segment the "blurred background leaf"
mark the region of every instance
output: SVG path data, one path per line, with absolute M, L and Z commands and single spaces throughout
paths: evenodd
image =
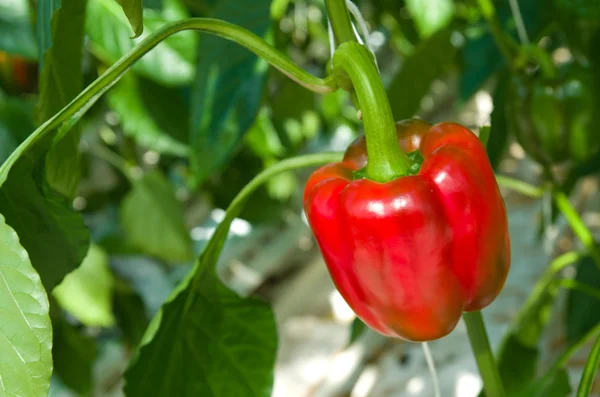
M 139 180 L 134 180 L 132 189 L 123 200 L 120 212 L 122 224 L 131 243 L 143 252 L 147 253 L 167 262 L 182 263 L 192 259 L 192 249 L 190 236 L 184 223 L 183 209 L 181 203 L 177 199 L 169 182 L 158 170 L 144 174 Z
M 124 12 L 127 17 L 132 28 L 134 33 L 134 38 L 140 36 L 143 31 L 143 7 L 142 0 L 117 0 L 122 7 Z
M 112 63 L 129 51 L 139 42 L 166 23 L 188 18 L 189 14 L 179 0 L 163 0 L 161 10 L 149 9 L 144 11 L 143 33 L 137 38 L 131 39 L 131 28 L 127 19 L 118 3 L 113 0 L 97 0 L 90 1 L 86 14 L 86 31 L 91 41 L 92 52 L 107 63 Z M 194 32 L 182 32 L 169 38 L 143 57 L 133 68 L 134 71 L 154 81 L 167 86 L 173 86 L 187 84 L 192 80 L 194 73 L 193 63 L 195 58 L 197 37 Z
M 90 327 L 109 327 L 114 325 L 115 320 L 112 309 L 114 282 L 112 273 L 109 267 L 107 252 L 92 243 L 82 263 L 76 270 L 67 275 L 52 293 L 61 307 L 83 324 Z
M 406 4 L 407 8 L 411 14 L 422 37 L 428 37 L 446 27 L 451 21 L 454 15 L 454 0 L 406 0 Z
M 198 52 L 199 56 L 195 82 L 192 90 L 191 141 L 193 149 L 192 165 L 194 174 L 194 183 L 199 184 L 228 160 L 239 146 L 245 133 L 253 123 L 259 108 L 267 75 L 267 64 L 247 50 L 236 44 L 214 36 L 203 35 L 200 41 Z M 253 1 L 251 7 L 240 7 L 236 0 L 225 0 L 220 2 L 213 16 L 245 27 L 262 37 L 267 37 L 270 26 L 270 1 L 266 0 Z
M 28 0 L 0 0 L 0 51 L 10 54 L 17 54 L 25 57 L 29 59 L 33 59 L 37 57 L 37 44 L 35 38 L 29 4 Z
M 42 124 L 69 103 L 82 89 L 83 80 L 81 63 L 83 43 L 86 0 L 62 0 L 59 6 L 49 19 L 42 20 L 50 15 L 46 13 L 38 13 L 38 28 L 43 24 L 44 40 L 40 44 L 40 53 L 43 57 L 42 67 L 40 75 L 38 101 L 36 107 L 36 117 L 38 124 Z M 46 165 L 47 180 L 51 187 L 66 197 L 72 199 L 75 194 L 81 174 L 80 159 L 78 148 L 80 133 L 77 126 L 74 131 L 63 137 L 57 135 L 47 156 Z M 47 10 L 55 7 L 44 3 L 56 3 L 52 0 L 41 0 L 38 9 Z

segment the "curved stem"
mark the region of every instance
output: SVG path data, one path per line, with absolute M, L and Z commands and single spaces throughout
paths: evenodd
M 480 9 L 489 26 L 492 35 L 509 69 L 513 70 L 514 68 L 512 55 L 506 41 L 507 37 L 502 28 L 496 16 L 496 10 L 492 0 L 477 0 Z
M 242 45 L 266 60 L 277 69 L 303 86 L 315 92 L 324 93 L 335 91 L 337 87 L 332 75 L 324 80 L 311 75 L 255 34 L 243 28 L 220 20 L 204 18 L 193 18 L 168 24 L 146 38 L 109 68 L 106 72 L 93 82 L 64 108 L 37 129 L 14 151 L 0 168 L 0 185 L 4 182 L 11 167 L 25 148 L 29 147 L 52 130 L 60 127 L 58 134 L 65 134 L 91 106 L 97 101 L 99 97 L 115 84 L 126 71 L 140 58 L 168 37 L 178 32 L 188 30 L 195 30 L 214 34 Z
M 596 246 L 593 234 L 585 224 L 579 214 L 571 204 L 565 193 L 557 189 L 555 189 L 552 194 L 553 199 L 557 207 L 561 212 L 577 237 L 586 248 L 598 267 L 600 267 L 600 252 Z
M 536 283 L 531 293 L 521 307 L 521 309 L 511 324 L 511 330 L 518 330 L 521 324 L 526 324 L 537 309 L 538 303 L 542 301 L 547 294 L 550 293 L 549 288 L 555 277 L 560 271 L 581 259 L 584 255 L 583 253 L 575 251 L 570 251 L 554 259 L 546 269 L 543 275 Z
M 356 42 L 356 37 L 352 26 L 347 6 L 346 5 L 346 0 L 326 0 L 327 13 L 332 26 L 335 38 L 338 44 L 339 45 L 346 42 L 352 41 Z
M 466 324 L 471 346 L 476 359 L 483 382 L 485 391 L 487 396 L 500 397 L 504 397 L 505 393 L 498 369 L 491 349 L 482 316 L 479 310 L 474 312 L 467 312 L 463 314 L 463 318 Z
M 440 387 L 439 386 L 439 382 L 435 365 L 431 351 L 427 342 L 422 342 L 421 344 L 422 346 L 427 365 L 431 374 L 434 388 L 434 397 L 441 397 Z
M 202 256 L 207 255 L 214 255 L 218 258 L 223 247 L 225 238 L 229 231 L 232 221 L 238 216 L 247 200 L 254 191 L 274 176 L 281 173 L 295 169 L 325 164 L 342 160 L 343 153 L 318 153 L 285 159 L 262 171 L 251 180 L 234 198 L 226 210 L 224 218 L 218 226 L 203 251 Z M 195 278 L 196 281 L 200 280 L 202 272 L 194 270 Z M 201 261 L 196 261 L 197 264 Z
M 406 175 L 410 166 L 410 161 L 402 150 L 398 141 L 394 119 L 387 95 L 373 61 L 371 53 L 363 46 L 355 42 L 346 42 L 338 47 L 333 59 L 334 73 L 338 79 L 347 74 L 351 82 L 357 97 L 362 114 L 364 125 L 368 157 L 366 172 L 367 178 L 383 183 L 398 177 Z
M 558 286 L 562 288 L 579 291 L 595 299 L 600 301 L 600 290 L 588 284 L 580 282 L 580 281 L 572 279 L 562 279 L 557 281 Z
M 507 188 L 520 193 L 526 196 L 534 198 L 539 198 L 543 197 L 544 189 L 538 187 L 517 179 L 501 175 L 496 175 L 496 178 L 498 185 Z
M 518 2 L 518 0 L 509 0 L 509 4 L 514 18 L 517 31 L 520 40 L 523 45 L 529 45 L 530 41 L 526 29 L 522 16 Z
M 590 396 L 595 377 L 600 363 L 600 337 L 598 337 L 595 342 L 590 354 L 587 359 L 586 363 L 577 392 L 577 397 L 586 397 Z

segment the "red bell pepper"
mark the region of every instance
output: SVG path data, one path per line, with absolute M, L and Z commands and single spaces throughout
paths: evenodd
M 321 167 L 308 180 L 304 196 L 305 211 L 332 278 L 341 294 L 355 312 L 366 324 L 383 334 L 412 341 L 429 341 L 445 336 L 454 329 L 463 312 L 480 310 L 491 303 L 502 289 L 510 267 L 510 248 L 506 209 L 484 147 L 474 133 L 459 124 L 443 123 L 432 126 L 420 120 L 409 120 L 396 124 L 401 147 L 407 152 L 418 149 L 410 157 L 417 160 L 411 174 L 382 184 L 365 178 L 362 170 L 368 161 L 364 136 L 360 138 L 347 149 L 343 161 Z

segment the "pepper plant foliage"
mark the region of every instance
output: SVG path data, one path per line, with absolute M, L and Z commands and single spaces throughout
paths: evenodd
M 339 154 L 294 155 L 336 149 L 340 130 L 358 134 L 360 123 L 350 101 L 327 73 L 329 59 L 326 4 L 319 0 L 37 0 L 0 0 L 0 396 L 91 395 L 113 386 L 129 396 L 271 396 L 278 343 L 277 328 L 269 296 L 235 292 L 223 280 L 219 265 L 232 222 L 237 216 L 257 225 L 279 225 L 287 212 L 299 210 L 304 175 L 291 170 L 338 160 Z M 522 45 L 508 0 L 496 1 L 493 17 L 483 12 L 491 1 L 440 0 L 414 1 L 356 0 L 373 30 L 379 69 L 396 120 L 431 114 L 431 103 L 443 80 L 448 88 L 436 105 L 461 109 L 482 88 L 490 93 L 494 107 L 487 152 L 497 170 L 515 136 L 533 141 L 556 139 L 539 126 L 549 113 L 572 147 L 596 148 L 589 130 L 600 89 L 589 90 L 571 103 L 549 102 L 527 92 L 517 98 L 510 81 L 526 69 L 528 79 L 539 78 L 543 49 L 552 65 L 566 52 L 587 71 L 587 86 L 600 87 L 600 61 L 596 50 L 600 42 L 600 7 L 596 1 L 526 0 L 518 1 L 531 45 Z M 583 250 L 561 256 L 550 265 L 503 339 L 497 362 L 508 395 L 566 396 L 572 388 L 564 366 L 577 347 L 596 334 L 600 320 L 593 310 L 600 286 L 599 252 L 583 226 L 575 229 Z M 560 198 L 574 192 L 580 178 L 598 175 L 600 153 L 586 153 L 585 159 L 563 158 L 564 178 L 548 178 L 556 198 L 549 223 L 565 216 L 571 226 L 579 219 Z M 569 345 L 564 354 L 549 370 L 539 365 L 541 338 L 560 286 L 568 286 L 565 321 Z M 228 208 L 212 235 L 200 236 L 208 209 Z M 536 113 L 516 124 L 507 110 L 516 102 Z M 578 272 L 574 280 L 560 279 L 559 270 L 574 265 Z M 591 360 L 583 388 L 590 386 L 595 360 Z M 268 62 L 302 83 L 303 87 L 268 66 Z M 510 56 L 506 57 L 498 43 L 499 30 Z M 121 372 L 118 385 L 104 374 Z M 214 18 L 246 28 L 241 31 Z M 573 114 L 573 103 L 586 103 Z M 546 171 L 557 164 L 541 164 Z

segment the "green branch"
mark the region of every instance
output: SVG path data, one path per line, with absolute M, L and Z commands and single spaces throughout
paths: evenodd
M 487 396 L 502 397 L 506 395 L 502 381 L 490 346 L 482 315 L 479 310 L 474 312 L 465 312 L 463 316 L 467 329 L 470 342 L 483 382 L 485 391 Z
M 289 77 L 303 86 L 315 92 L 324 93 L 335 91 L 337 87 L 333 77 L 322 79 L 315 77 L 301 68 L 257 35 L 241 27 L 219 20 L 203 18 L 193 18 L 168 24 L 146 38 L 114 64 L 102 75 L 91 84 L 58 113 L 48 120 L 31 134 L 9 157 L 0 167 L 0 186 L 4 183 L 10 170 L 21 154 L 25 150 L 52 131 L 58 128 L 58 135 L 64 135 L 99 98 L 120 79 L 135 62 L 171 35 L 182 31 L 193 30 L 214 34 L 237 43 L 243 46 L 266 60 L 273 66 Z

